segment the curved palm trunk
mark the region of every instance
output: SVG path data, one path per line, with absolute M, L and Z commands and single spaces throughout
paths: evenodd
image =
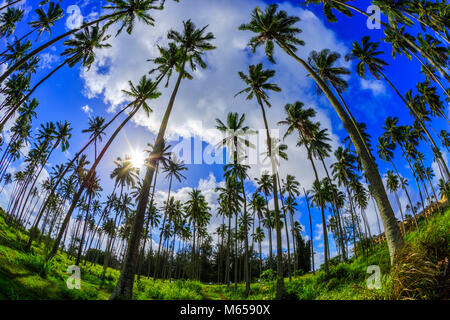
M 420 25 L 424 25 L 428 27 L 429 29 L 433 30 L 436 35 L 437 35 L 449 45 L 450 45 L 450 41 L 443 35 L 439 32 L 433 27 L 428 24 L 428 23 L 408 12 L 404 10 L 402 10 L 403 13 L 412 18 L 420 23 Z
M 155 174 L 155 178 L 153 182 L 153 189 L 151 197 L 149 215 L 147 220 L 145 232 L 144 237 L 144 241 L 138 264 L 138 273 L 137 271 L 138 276 L 138 280 L 140 279 L 142 266 L 145 255 L 145 250 L 148 234 L 149 227 L 150 221 L 150 213 L 152 209 L 154 201 L 154 195 L 156 187 L 156 184 L 158 172 L 158 167 Z
M 354 126 L 345 111 L 329 89 L 319 76 L 312 70 L 306 62 L 298 57 L 289 49 L 280 44 L 283 49 L 292 57 L 298 61 L 308 72 L 313 78 L 325 94 L 341 120 L 355 147 L 357 153 L 361 160 L 368 181 L 373 186 L 374 194 L 380 213 L 386 233 L 386 237 L 390 254 L 391 263 L 393 263 L 398 252 L 404 245 L 396 220 L 395 216 L 386 193 L 379 171 L 372 155 L 366 151 L 363 142 L 359 137 Z
M 11 2 L 8 4 L 7 4 L 0 8 L 0 11 L 9 7 L 10 6 L 11 6 L 19 2 L 24 1 L 22 0 L 16 0 L 12 2 Z
M 136 214 L 129 239 L 128 246 L 119 280 L 109 300 L 121 299 L 124 298 L 131 299 L 134 280 L 135 270 L 141 235 L 143 224 L 144 226 L 145 211 L 148 203 L 150 191 L 150 186 L 155 170 L 155 162 L 154 159 L 152 165 L 147 168 L 146 176 L 145 176 L 138 205 L 137 204 Z M 151 154 L 156 155 L 160 152 L 162 152 L 165 134 L 168 123 L 184 72 L 186 63 L 186 54 L 185 56 L 180 71 L 179 76 L 164 116 L 155 144 L 155 151 Z

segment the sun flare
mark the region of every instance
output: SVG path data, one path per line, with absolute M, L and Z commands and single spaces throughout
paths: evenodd
M 145 157 L 144 153 L 140 151 L 132 150 L 130 154 L 131 160 L 133 167 L 138 168 L 142 168 L 144 165 L 145 161 Z

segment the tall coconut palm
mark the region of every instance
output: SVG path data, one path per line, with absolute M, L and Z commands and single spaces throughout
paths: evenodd
M 172 30 L 168 33 L 168 39 L 173 41 L 179 45 L 181 52 L 175 59 L 174 63 L 167 70 L 174 68 L 176 66 L 179 75 L 166 110 L 156 139 L 154 152 L 151 156 L 151 164 L 147 169 L 143 184 L 141 197 L 136 210 L 136 216 L 134 221 L 126 255 L 119 280 L 110 299 L 117 299 L 125 297 L 131 298 L 135 272 L 135 268 L 141 235 L 145 212 L 147 206 L 150 190 L 150 186 L 155 171 L 154 160 L 152 157 L 158 154 L 162 149 L 164 138 L 168 123 L 181 82 L 183 78 L 187 78 L 192 79 L 192 76 L 187 73 L 185 69 L 187 62 L 194 71 L 199 66 L 206 69 L 207 66 L 202 57 L 205 52 L 216 48 L 210 43 L 216 37 L 211 33 L 205 33 L 207 26 L 200 29 L 197 29 L 194 23 L 190 20 L 183 22 L 184 29 L 182 34 L 176 31 Z
M 252 146 L 250 142 L 246 137 L 250 132 L 249 127 L 244 125 L 245 119 L 245 114 L 240 115 L 237 113 L 233 113 L 229 112 L 227 116 L 226 125 L 220 119 L 216 119 L 217 126 L 216 127 L 219 131 L 226 135 L 219 145 L 226 146 L 233 162 L 233 165 L 230 171 L 232 179 L 237 186 L 238 182 L 238 178 L 242 193 L 242 197 L 244 204 L 244 219 L 248 221 L 247 214 L 247 208 L 244 181 L 247 176 L 246 171 L 248 167 L 240 164 L 245 156 L 245 147 L 249 147 Z M 247 224 L 244 224 L 245 246 L 245 265 L 244 269 L 246 284 L 246 295 L 248 296 L 250 289 L 250 278 L 248 262 L 248 235 Z M 237 288 L 237 278 L 235 275 L 235 288 Z M 237 268 L 235 266 L 235 272 L 237 272 Z M 236 221 L 237 219 L 237 212 L 236 214 Z M 237 223 L 236 225 L 236 232 L 237 230 Z
M 298 146 L 305 146 L 307 152 L 307 156 L 312 166 L 314 173 L 317 187 L 320 180 L 317 169 L 315 164 L 312 143 L 313 137 L 317 128 L 315 123 L 313 123 L 312 118 L 315 117 L 316 113 L 312 108 L 305 108 L 304 104 L 298 101 L 293 104 L 289 104 L 285 105 L 286 119 L 278 123 L 281 125 L 285 125 L 288 127 L 284 136 L 284 138 L 295 132 L 298 134 Z M 315 201 L 321 210 L 324 238 L 324 259 L 325 271 L 328 272 L 328 240 L 326 223 L 325 212 L 324 214 L 325 199 Z M 321 197 L 323 193 L 317 192 L 317 197 Z
M 167 205 L 170 203 L 172 187 L 173 178 L 175 177 L 179 182 L 187 178 L 180 172 L 187 170 L 187 168 L 182 161 L 178 160 L 175 155 L 172 155 L 167 162 L 168 163 L 163 163 L 163 170 L 166 174 L 166 178 L 169 179 L 169 186 L 167 199 L 166 203 Z M 161 230 L 165 230 L 166 226 L 166 220 L 168 217 L 167 212 L 169 208 L 165 208 L 164 213 L 163 221 L 162 223 Z M 161 232 L 159 239 L 158 251 L 157 256 L 157 266 L 158 268 L 160 257 L 160 253 L 162 237 L 163 234 Z M 171 222 L 169 218 L 169 226 Z M 155 272 L 157 271 L 155 268 Z
M 277 299 L 281 299 L 284 291 L 284 281 L 282 269 L 282 250 L 280 221 L 279 216 L 281 211 L 279 205 L 278 196 L 279 188 L 277 180 L 277 166 L 275 160 L 276 155 L 273 154 L 272 141 L 266 115 L 265 107 L 271 108 L 267 91 L 281 92 L 281 89 L 275 84 L 267 82 L 276 75 L 274 70 L 264 70 L 261 63 L 257 65 L 250 65 L 248 71 L 248 75 L 242 72 L 238 72 L 240 77 L 248 87 L 240 91 L 237 95 L 245 93 L 247 95 L 246 99 L 251 100 L 255 98 L 261 110 L 265 128 L 266 134 L 268 155 L 271 162 L 271 171 L 275 213 L 277 248 Z
M 387 240 L 391 258 L 391 262 L 395 261 L 396 252 L 403 247 L 404 243 L 397 224 L 394 213 L 390 204 L 379 172 L 375 163 L 372 155 L 365 150 L 364 143 L 358 135 L 355 127 L 339 102 L 324 82 L 305 61 L 296 55 L 297 45 L 302 45 L 303 41 L 295 37 L 301 31 L 294 26 L 299 20 L 299 18 L 290 16 L 284 11 L 277 12 L 277 5 L 269 5 L 263 13 L 258 7 L 252 12 L 252 19 L 250 23 L 241 26 L 239 30 L 248 30 L 258 34 L 250 40 L 250 45 L 255 51 L 258 46 L 266 44 L 266 54 L 273 62 L 274 42 L 289 55 L 302 65 L 303 68 L 310 74 L 329 100 L 342 122 L 354 145 L 363 165 L 366 177 L 374 188 L 374 194 L 385 227 Z M 339 8 L 346 4 L 339 4 Z

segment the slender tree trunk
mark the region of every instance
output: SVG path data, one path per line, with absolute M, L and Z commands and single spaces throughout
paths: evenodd
M 308 196 L 304 188 L 303 190 L 305 195 L 309 217 L 310 227 L 310 236 L 311 250 L 312 268 L 314 276 L 315 274 L 314 256 L 313 237 L 313 231 L 311 215 L 310 209 L 309 200 Z
M 145 216 L 145 210 L 147 206 L 150 190 L 150 186 L 155 170 L 155 166 L 149 166 L 145 176 L 138 205 L 136 210 L 136 214 L 129 239 L 127 252 L 124 261 L 119 280 L 110 298 L 112 300 L 126 298 L 131 300 L 134 280 L 135 270 L 141 234 Z M 166 129 L 180 85 L 184 73 L 187 55 L 185 54 L 176 85 L 171 97 L 158 134 L 155 145 L 155 151 L 151 154 L 156 155 L 162 151 Z

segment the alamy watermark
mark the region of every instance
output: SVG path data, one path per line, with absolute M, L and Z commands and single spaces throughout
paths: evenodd
M 366 22 L 366 25 L 369 30 L 380 29 L 381 29 L 381 8 L 376 5 L 371 5 L 367 8 L 366 13 L 370 15 L 369 16 Z
M 69 276 L 66 282 L 67 288 L 71 290 L 75 290 L 73 289 L 80 290 L 81 288 L 81 272 L 79 267 L 75 265 L 72 265 L 67 268 L 67 272 Z
M 381 289 L 381 276 L 382 276 L 380 267 L 376 265 L 372 265 L 367 268 L 367 269 L 366 273 L 371 275 L 367 278 L 366 284 L 368 289 L 372 290 L 377 289 Z

